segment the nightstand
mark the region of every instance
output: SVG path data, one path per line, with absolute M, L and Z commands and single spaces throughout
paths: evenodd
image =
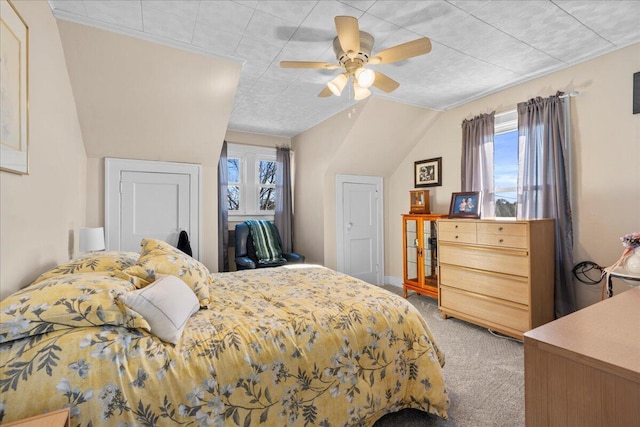
M 23 427 L 70 427 L 69 412 L 69 408 L 62 409 L 38 415 L 28 418 L 11 422 L 7 424 L 1 425 L 4 427 L 18 426 Z

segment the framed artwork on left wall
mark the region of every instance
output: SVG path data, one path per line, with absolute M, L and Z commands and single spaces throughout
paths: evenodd
M 11 1 L 7 0 L 0 0 L 0 56 L 0 170 L 22 174 L 28 174 L 28 142 L 29 125 L 28 108 L 29 72 L 28 67 L 29 47 L 28 26 Z

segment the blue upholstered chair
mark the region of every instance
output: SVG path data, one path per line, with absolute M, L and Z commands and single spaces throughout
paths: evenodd
M 277 261 L 266 263 L 259 263 L 253 243 L 249 226 L 243 222 L 235 225 L 235 261 L 237 270 L 252 269 L 258 268 L 273 267 L 284 265 L 291 263 L 304 263 L 305 256 L 295 253 L 281 253 L 285 261 Z M 281 239 L 276 227 L 275 229 L 278 243 L 282 248 Z

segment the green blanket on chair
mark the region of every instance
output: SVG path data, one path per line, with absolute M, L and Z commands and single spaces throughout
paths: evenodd
M 282 262 L 286 260 L 283 258 L 280 245 L 278 241 L 277 230 L 274 224 L 267 220 L 247 220 L 245 222 L 249 228 L 258 261 L 261 264 L 266 264 L 276 262 Z

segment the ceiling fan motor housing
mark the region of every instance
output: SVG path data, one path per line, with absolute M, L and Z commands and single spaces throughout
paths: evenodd
M 370 57 L 374 42 L 374 37 L 370 34 L 364 31 L 360 31 L 360 50 L 357 54 L 354 59 L 360 59 L 363 63 L 367 63 Z M 339 41 L 339 37 L 335 37 L 333 43 L 333 48 L 337 59 L 343 66 L 352 59 L 347 55 L 342 48 Z

